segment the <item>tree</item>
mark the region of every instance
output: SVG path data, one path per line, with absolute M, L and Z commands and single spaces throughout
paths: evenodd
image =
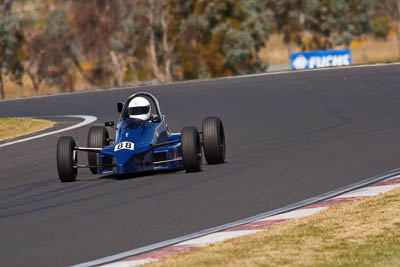
M 348 36 L 351 36 L 344 41 L 347 47 L 352 40 L 353 36 L 359 38 L 362 46 L 363 56 L 364 61 L 368 61 L 368 57 L 364 43 L 364 39 L 365 33 L 369 33 L 372 30 L 370 21 L 371 22 L 374 11 L 374 5 L 371 1 L 359 0 L 351 0 L 347 2 L 350 11 L 347 19 L 346 20 L 347 28 L 344 24 L 342 27 Z
M 62 92 L 70 92 L 74 91 L 74 83 L 76 75 L 76 69 L 79 69 L 80 63 L 77 57 L 77 50 L 75 38 L 72 32 L 66 23 L 68 16 L 62 3 L 57 0 L 51 0 L 42 5 L 39 10 L 39 15 L 36 19 L 34 25 L 31 25 L 31 30 L 26 39 L 29 49 L 29 58 L 25 63 L 28 75 L 29 75 L 37 93 L 38 93 L 40 82 L 45 81 L 48 86 L 58 86 Z
M 343 2 L 346 0 L 329 1 L 331 0 L 305 0 L 303 6 L 305 14 L 305 26 L 307 30 L 311 31 L 313 36 L 311 46 L 307 49 L 330 49 L 333 47 L 332 38 L 332 33 L 338 29 L 338 22 L 339 18 L 343 16 L 345 12 L 337 12 L 343 8 Z
M 294 43 L 301 46 L 302 44 L 302 37 L 304 29 L 304 21 L 303 2 L 305 1 L 299 0 L 284 0 L 278 1 L 270 0 L 266 0 L 265 3 L 267 9 L 271 10 L 274 16 L 274 22 L 276 26 L 276 31 L 283 33 L 284 42 L 288 45 L 288 53 L 290 57 L 291 51 L 291 44 Z
M 179 45 L 185 37 L 189 26 L 188 19 L 193 11 L 193 6 L 195 1 L 169 0 L 132 0 L 131 4 L 134 6 L 131 19 L 133 23 L 134 36 L 133 37 L 137 45 L 144 43 L 149 48 L 145 52 L 141 48 L 136 46 L 137 50 L 147 55 L 150 63 L 153 76 L 158 80 L 168 82 L 172 80 L 174 75 L 173 68 L 178 64 L 179 58 L 177 51 Z
M 221 1 L 213 0 L 205 0 L 203 1 L 197 1 L 194 10 L 194 20 L 200 34 L 197 39 L 200 52 L 200 62 L 208 73 L 213 77 L 217 77 L 265 71 L 266 67 L 259 59 L 258 54 L 260 48 L 264 46 L 272 25 L 272 13 L 263 6 L 263 1 L 259 0 L 240 1 L 238 0 L 225 0 Z
M 374 35 L 376 38 L 380 38 L 384 40 L 387 40 L 388 35 L 390 31 L 392 28 L 392 22 L 390 18 L 386 16 L 380 16 L 378 17 L 377 17 L 371 21 L 371 25 Z
M 148 50 L 141 50 L 147 57 L 153 74 L 156 79 L 163 81 L 170 81 L 175 78 L 186 79 L 193 79 L 206 76 L 216 77 L 228 75 L 263 71 L 265 67 L 258 57 L 258 51 L 264 45 L 271 26 L 272 15 L 262 7 L 262 1 L 258 0 L 243 1 L 233 0 L 222 1 L 172 0 L 131 0 L 135 3 L 132 18 L 135 32 L 133 40 L 137 45 L 142 43 Z M 134 46 L 138 49 L 142 48 Z
M 397 33 L 398 49 L 399 53 L 398 55 L 400 58 L 400 0 L 383 0 L 383 1 L 379 3 L 381 4 L 387 13 L 391 18 L 394 21 Z
M 21 22 L 19 18 L 9 13 L 11 6 L 11 1 L 6 1 L 2 3 L 0 1 L 0 10 L 1 14 L 0 19 L 0 94 L 3 100 L 5 97 L 5 88 L 4 90 L 5 77 L 6 75 L 17 82 L 21 82 L 21 78 L 23 74 L 24 70 L 22 65 L 22 61 L 25 57 L 23 49 L 24 36 L 21 27 Z
M 80 47 L 81 51 L 80 55 L 85 61 L 89 61 L 92 66 L 91 70 L 86 71 L 85 76 L 91 83 L 103 86 L 110 83 L 110 77 L 116 74 L 115 80 L 117 85 L 123 86 L 123 76 L 121 72 L 121 65 L 118 57 L 113 49 L 112 42 L 112 38 L 120 25 L 121 11 L 121 1 L 113 0 L 88 0 L 84 1 L 78 0 L 71 0 L 67 6 L 67 11 L 70 17 L 67 23 L 73 30 L 74 40 Z M 110 66 L 114 67 L 111 70 Z
M 11 6 L 12 7 L 13 0 L 1 0 L 0 3 L 0 14 L 2 14 L 2 16 L 6 15 L 7 13 L 8 15 L 11 10 Z
M 345 44 L 347 46 L 356 38 L 362 38 L 363 34 L 370 30 L 369 23 L 373 13 L 373 6 L 370 1 L 362 0 L 304 0 L 303 3 L 304 21 L 305 29 L 311 32 L 313 36 L 312 44 L 306 49 L 330 49 L 335 45 Z

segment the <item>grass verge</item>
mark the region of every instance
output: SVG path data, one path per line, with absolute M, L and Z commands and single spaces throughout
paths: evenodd
M 0 118 L 0 141 L 2 141 L 13 138 L 34 133 L 52 127 L 55 123 L 50 121 L 44 120 L 34 119 L 16 118 L 12 118 L 6 117 L 8 118 Z
M 363 200 L 356 201 L 334 206 L 320 213 L 265 230 L 259 233 L 179 254 L 167 258 L 158 262 L 152 263 L 145 266 L 399 266 L 400 260 L 400 188 L 387 193 Z
M 353 60 L 355 65 L 365 64 L 390 62 L 398 62 L 400 55 L 398 51 L 397 38 L 394 34 L 390 34 L 386 40 L 377 39 L 371 36 L 366 36 L 363 45 L 359 42 L 355 41 L 351 44 L 350 48 L 352 52 Z M 288 51 L 288 45 L 283 42 L 283 35 L 279 34 L 272 34 L 268 40 L 265 48 L 262 48 L 259 54 L 260 58 L 271 66 L 275 65 L 290 64 L 290 57 Z M 301 52 L 298 47 L 292 46 L 292 52 Z M 344 49 L 344 46 L 333 48 L 336 49 Z

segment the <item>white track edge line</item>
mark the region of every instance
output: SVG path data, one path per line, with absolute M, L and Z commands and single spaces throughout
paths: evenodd
M 400 184 L 391 184 L 393 185 L 388 185 L 372 186 L 360 189 L 335 197 L 335 199 L 346 198 L 365 197 L 370 197 L 385 193 L 396 188 L 400 187 Z
M 34 136 L 13 141 L 8 143 L 0 144 L 0 148 L 20 143 L 40 138 L 55 134 L 56 134 L 67 131 L 82 127 L 94 122 L 98 119 L 94 116 L 84 115 L 67 115 L 63 116 L 46 116 L 46 118 L 63 118 L 61 117 L 68 118 L 79 118 L 85 120 L 79 123 L 65 128 L 54 131 L 49 132 Z
M 255 233 L 260 232 L 260 230 L 242 230 L 240 231 L 234 231 L 218 232 L 207 235 L 193 239 L 188 240 L 177 244 L 174 246 L 188 246 L 199 247 L 206 246 L 212 244 L 217 243 L 236 238 Z
M 74 265 L 71 267 L 82 267 L 97 266 L 118 261 L 118 260 L 152 251 L 158 249 L 183 242 L 189 240 L 228 229 L 260 220 L 269 217 L 298 209 L 329 199 L 376 183 L 393 177 L 400 174 L 400 168 L 354 183 L 319 195 L 281 208 L 276 209 L 234 222 L 219 226 L 214 227 L 168 240 L 142 247 L 109 256 L 94 260 Z
M 327 207 L 318 207 L 314 208 L 298 209 L 291 211 L 272 216 L 262 219 L 256 222 L 262 222 L 280 220 L 289 220 L 296 219 L 312 215 L 327 209 Z

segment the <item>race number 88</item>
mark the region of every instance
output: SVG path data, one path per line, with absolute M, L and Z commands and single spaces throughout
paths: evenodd
M 123 142 L 119 143 L 115 146 L 114 151 L 125 150 L 134 150 L 134 143 L 130 142 Z

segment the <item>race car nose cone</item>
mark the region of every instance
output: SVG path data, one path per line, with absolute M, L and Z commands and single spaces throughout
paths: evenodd
M 132 173 L 139 172 L 143 170 L 143 164 L 144 166 L 143 158 L 146 153 L 150 151 L 150 146 L 148 145 L 142 146 L 144 145 L 135 145 L 133 150 L 129 149 L 122 149 L 114 151 L 114 156 L 115 162 L 117 166 L 117 170 L 119 174 Z
M 117 170 L 119 174 L 121 174 L 125 173 L 124 170 L 124 165 L 122 164 L 118 164 L 117 166 Z

